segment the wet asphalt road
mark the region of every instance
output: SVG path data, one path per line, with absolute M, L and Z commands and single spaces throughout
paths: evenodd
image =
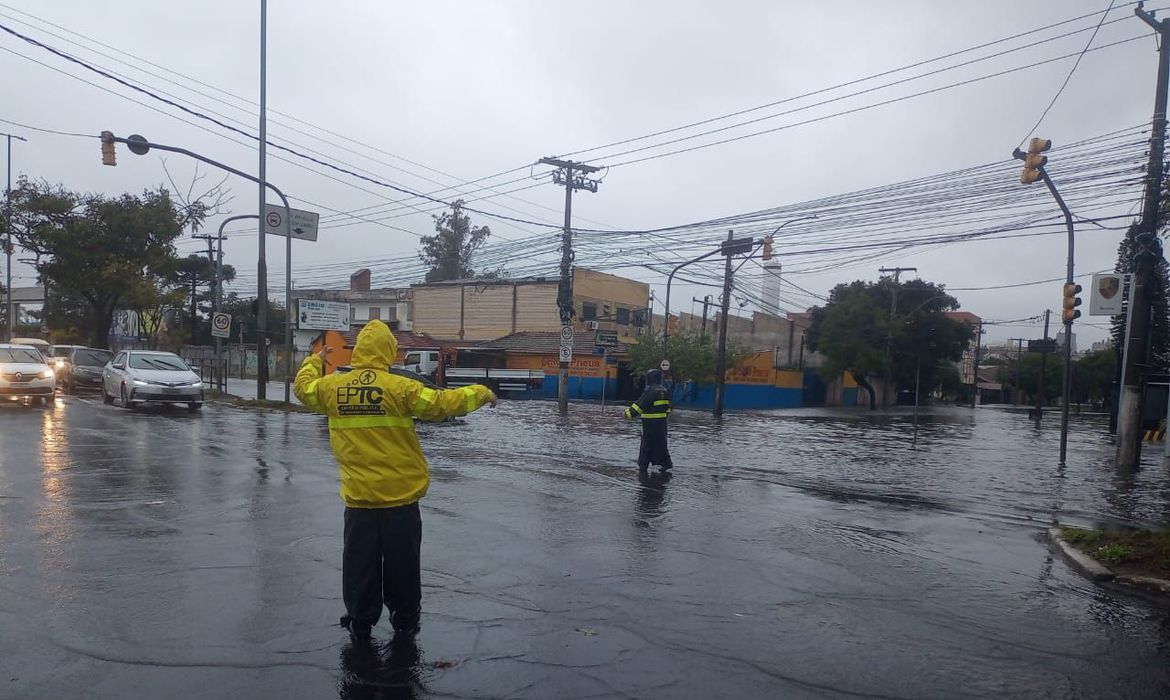
M 341 503 L 321 418 L 231 409 L 126 411 L 70 396 L 49 410 L 0 406 L 0 698 L 355 697 L 585 697 L 1170 698 L 1170 606 L 1131 594 L 1097 587 L 1070 571 L 1043 540 L 1050 521 L 1170 523 L 1170 476 L 1158 461 L 1129 476 L 1113 471 L 1102 419 L 1077 418 L 1068 469 L 1055 468 L 1056 422 L 1037 432 L 1024 417 L 987 409 L 940 409 L 927 416 L 917 451 L 910 444 L 909 416 L 824 410 L 729 416 L 721 426 L 705 415 L 677 413 L 672 426 L 673 478 L 638 480 L 636 427 L 592 406 L 577 406 L 563 423 L 549 403 L 514 403 L 420 431 L 434 471 L 431 494 L 424 502 L 424 618 L 416 646 L 389 645 L 386 619 L 374 633 L 381 643 L 374 656 L 352 649 L 339 626 Z

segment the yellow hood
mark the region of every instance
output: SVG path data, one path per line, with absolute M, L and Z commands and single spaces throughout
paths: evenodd
M 356 344 L 352 354 L 351 365 L 354 368 L 377 369 L 385 371 L 395 362 L 397 354 L 397 342 L 388 326 L 380 320 L 370 320 L 358 335 Z

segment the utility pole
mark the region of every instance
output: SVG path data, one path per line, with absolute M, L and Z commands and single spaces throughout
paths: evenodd
M 891 299 L 890 321 L 887 336 L 886 358 L 888 371 L 890 375 L 889 382 L 893 382 L 892 339 L 894 319 L 896 314 L 898 289 L 900 282 L 900 273 L 911 271 L 917 272 L 917 267 L 902 267 L 886 268 L 879 268 L 879 274 L 892 274 L 893 280 Z M 889 383 L 883 393 L 883 399 L 888 398 L 888 393 Z
M 10 341 L 14 334 L 15 319 L 14 302 L 12 286 L 12 222 L 11 199 L 12 169 L 12 140 L 27 141 L 25 138 L 11 134 L 4 133 L 7 143 L 7 178 L 5 208 L 6 238 L 5 242 L 6 270 L 5 292 L 6 298 L 6 331 L 5 340 Z M 47 293 L 45 300 L 47 305 Z
M 582 189 L 596 193 L 600 182 L 584 177 L 601 170 L 601 168 L 571 161 L 547 157 L 540 159 L 539 163 L 559 168 L 553 174 L 554 183 L 565 186 L 564 228 L 562 238 L 562 255 L 560 269 L 560 281 L 558 289 L 558 305 L 562 328 L 561 335 L 563 345 L 567 335 L 570 349 L 568 357 L 571 358 L 572 320 L 575 313 L 572 288 L 572 265 L 573 259 L 571 218 L 572 194 L 574 190 Z M 568 415 L 568 390 L 570 362 L 563 353 L 559 365 L 558 394 L 558 410 L 561 415 Z
M 256 313 L 257 333 L 257 385 L 256 396 L 258 400 L 266 400 L 266 391 L 268 379 L 268 342 L 267 323 L 268 301 L 266 256 L 266 229 L 264 219 L 266 211 L 266 23 L 267 16 L 266 0 L 260 0 L 260 28 L 259 119 L 259 153 L 258 176 L 259 194 L 258 211 L 259 223 L 257 277 L 257 309 Z
M 719 250 L 725 257 L 725 271 L 721 309 L 721 315 L 719 321 L 716 372 L 716 382 L 713 413 L 715 417 L 721 417 L 724 410 L 727 366 L 726 359 L 726 351 L 730 304 L 733 286 L 732 259 L 735 254 L 750 253 L 754 245 L 753 238 L 735 239 L 733 231 L 729 230 L 727 238 Z
M 701 327 L 700 342 L 705 337 L 707 324 L 708 308 L 711 303 L 711 295 L 707 295 L 701 300 L 693 298 L 694 302 L 701 302 L 703 305 L 703 314 Z
M 213 290 L 218 287 L 219 280 L 218 269 L 216 266 L 215 247 L 215 240 L 220 237 L 207 234 L 194 234 L 192 238 L 206 241 L 207 245 L 207 252 L 209 264 L 216 273 L 213 282 Z M 191 309 L 192 313 L 191 324 L 191 345 L 197 345 L 197 324 L 195 316 L 196 307 L 195 296 L 193 291 Z M 213 308 L 216 312 L 219 308 Z
M 983 329 L 983 324 L 982 319 L 980 319 L 975 340 L 976 344 L 973 369 L 973 387 L 972 408 L 976 408 L 978 404 L 979 394 L 979 377 L 978 373 L 981 356 L 981 352 Z
M 1044 385 L 1048 351 L 1048 344 L 1049 326 L 1051 311 L 1046 309 L 1045 314 L 1043 341 L 1041 357 L 1041 362 L 1038 379 L 1035 418 L 1038 426 L 1042 418 L 1045 398 L 1044 393 Z
M 647 332 L 650 337 L 653 338 L 653 326 L 654 304 L 655 297 L 653 288 L 650 291 L 648 311 L 647 322 Z
M 1138 235 L 1138 252 L 1132 296 L 1132 326 L 1129 330 L 1119 398 L 1116 461 L 1118 467 L 1135 468 L 1140 462 L 1142 442 L 1142 398 L 1147 377 L 1151 301 L 1150 295 L 1155 267 L 1162 253 L 1157 237 L 1162 189 L 1167 113 L 1167 85 L 1170 80 L 1170 20 L 1157 20 L 1143 8 L 1143 3 L 1139 2 L 1134 13 L 1159 34 L 1157 78 L 1141 229 Z

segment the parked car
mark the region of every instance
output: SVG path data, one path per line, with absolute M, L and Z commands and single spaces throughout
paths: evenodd
M 204 386 L 198 375 L 178 356 L 168 352 L 127 350 L 117 353 L 104 368 L 102 378 L 103 401 L 111 405 L 117 397 L 127 409 L 146 402 L 163 403 L 185 403 L 192 410 L 201 409 L 204 399 Z
M 53 398 L 55 387 L 54 374 L 39 351 L 29 345 L 7 344 L 0 344 L 0 396 L 8 400 L 28 398 L 31 405 L 49 405 Z
M 75 345 L 50 345 L 45 353 L 46 358 L 49 362 L 50 368 L 57 372 L 64 366 L 64 361 L 73 350 L 85 346 Z M 60 381 L 60 376 L 57 380 Z
M 82 347 L 74 347 L 64 358 L 57 358 L 55 370 L 58 385 L 67 393 L 73 393 L 80 388 L 99 389 L 102 385 L 103 370 L 113 357 L 113 353 L 107 350 Z

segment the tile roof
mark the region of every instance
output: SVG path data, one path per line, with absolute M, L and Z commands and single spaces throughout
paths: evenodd
M 551 331 L 527 331 L 514 333 L 494 340 L 480 342 L 475 346 L 480 349 L 549 354 L 557 354 L 560 345 L 559 332 Z M 594 332 L 577 332 L 574 337 L 573 354 L 587 355 L 592 354 L 595 344 Z M 622 353 L 628 351 L 628 345 L 620 343 L 611 351 Z

